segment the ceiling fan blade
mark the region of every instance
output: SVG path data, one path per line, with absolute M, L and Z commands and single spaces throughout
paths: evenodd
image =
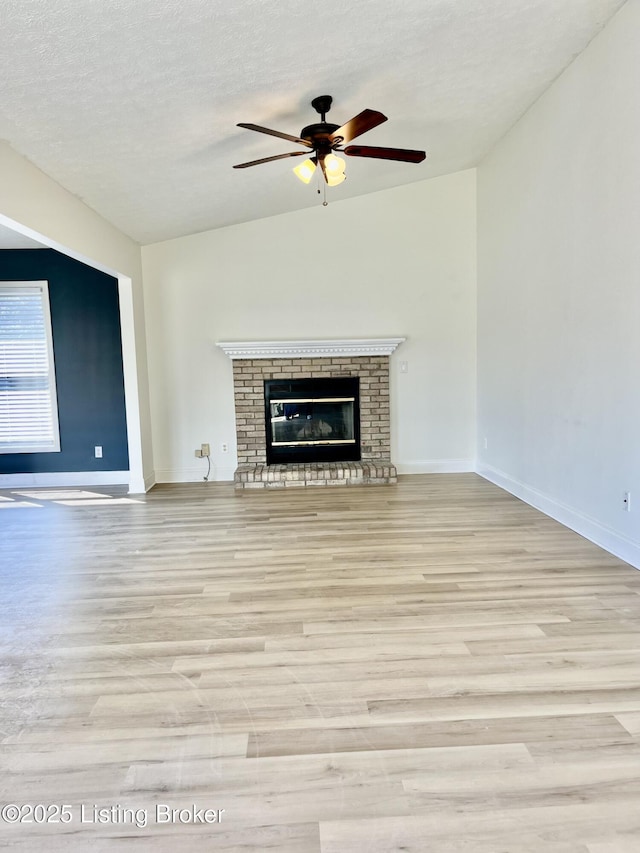
M 291 157 L 303 155 L 307 156 L 310 153 L 307 150 L 303 151 L 299 151 L 282 154 L 247 162 L 233 166 L 234 169 L 246 168 L 260 164 Z
M 327 173 L 326 169 L 325 160 L 324 156 L 318 157 L 318 161 L 322 171 L 325 183 L 329 184 L 328 183 Z
M 287 134 L 250 123 L 240 123 L 236 126 L 270 135 L 303 145 L 309 148 L 313 148 L 312 143 L 302 138 Z
M 387 117 L 375 110 L 366 109 L 347 122 L 330 135 L 329 140 L 333 141 L 340 137 L 343 144 L 350 142 L 351 140 L 364 133 L 387 121 Z
M 343 153 L 349 156 L 365 157 L 390 160 L 418 163 L 422 162 L 426 156 L 426 152 L 416 150 L 381 147 L 361 146 L 356 145 L 345 148 Z

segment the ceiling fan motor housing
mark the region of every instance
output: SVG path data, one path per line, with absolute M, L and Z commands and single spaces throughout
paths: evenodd
M 328 149 L 332 148 L 332 143 L 328 140 L 332 133 L 339 129 L 339 125 L 331 124 L 323 122 L 310 125 L 303 128 L 300 133 L 300 138 L 309 140 L 315 145 L 327 144 Z M 342 141 L 337 138 L 332 141 L 335 142 Z

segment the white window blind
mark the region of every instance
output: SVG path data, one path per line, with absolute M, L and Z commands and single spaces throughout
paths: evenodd
M 57 404 L 48 286 L 46 281 L 0 282 L 0 453 L 54 452 L 60 450 Z

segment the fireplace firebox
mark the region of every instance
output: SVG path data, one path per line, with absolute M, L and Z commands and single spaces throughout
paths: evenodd
M 267 464 L 306 462 L 358 461 L 361 457 L 360 439 L 359 379 L 355 377 L 337 377 L 333 378 L 317 378 L 264 380 Z

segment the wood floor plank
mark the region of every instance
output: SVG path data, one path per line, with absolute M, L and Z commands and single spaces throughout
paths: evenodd
M 562 741 L 570 737 L 578 727 L 584 740 L 609 736 L 626 738 L 629 734 L 612 715 L 568 715 L 555 717 L 533 716 L 491 719 L 485 718 L 427 722 L 415 722 L 404 724 L 361 726 L 357 728 L 332 728 L 327 726 L 321 731 L 315 730 L 255 732 L 250 734 L 247 756 L 256 758 L 267 756 L 316 753 L 359 752 L 373 750 L 407 749 L 411 746 L 426 748 L 462 745 L 517 743 L 543 739 Z

